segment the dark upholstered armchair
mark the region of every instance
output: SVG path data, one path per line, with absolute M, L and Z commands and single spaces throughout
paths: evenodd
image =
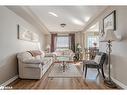
M 100 59 L 99 63 L 97 63 L 93 60 L 86 61 L 85 59 L 83 62 L 83 72 L 85 67 L 85 77 L 86 79 L 87 72 L 87 68 L 94 68 L 98 70 L 98 73 L 100 73 L 99 69 L 101 69 L 102 75 L 104 79 L 105 77 L 103 69 L 103 65 L 107 60 L 107 54 L 103 52 L 99 52 L 95 55 L 98 56 L 100 56 Z

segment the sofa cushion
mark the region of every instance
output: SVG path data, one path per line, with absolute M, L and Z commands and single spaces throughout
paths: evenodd
M 56 50 L 53 54 L 56 54 L 54 55 L 59 56 L 64 55 L 64 51 L 60 50 Z
M 46 52 L 45 57 L 55 57 L 55 54 L 51 53 L 47 53 Z

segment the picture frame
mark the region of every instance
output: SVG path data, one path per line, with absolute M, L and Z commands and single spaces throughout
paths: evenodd
M 30 31 L 29 31 L 24 27 L 20 25 L 18 25 L 18 39 L 27 41 L 31 41 L 31 35 Z
M 24 27 L 18 24 L 17 26 L 18 28 L 18 39 L 27 41 L 38 42 L 39 38 L 37 34 L 31 31 L 30 31 Z
M 103 22 L 103 26 L 102 37 L 104 35 L 107 29 L 113 29 L 115 32 L 116 28 L 116 10 L 113 11 L 105 17 L 104 17 Z

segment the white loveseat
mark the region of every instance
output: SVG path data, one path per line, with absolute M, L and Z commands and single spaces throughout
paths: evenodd
M 56 51 L 52 53 L 55 55 L 56 55 L 56 62 L 58 60 L 57 57 L 62 56 L 67 56 L 71 62 L 72 60 L 73 62 L 73 58 L 75 55 L 72 50 L 68 49 L 57 49 L 59 50 L 54 50 Z
M 42 51 L 34 50 L 35 51 L 30 51 L 22 52 L 17 54 L 18 63 L 19 77 L 23 79 L 40 79 L 45 73 L 49 68 L 53 62 L 53 56 L 45 56 L 43 52 Z

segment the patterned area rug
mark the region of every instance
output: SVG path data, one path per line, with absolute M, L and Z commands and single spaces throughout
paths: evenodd
M 56 64 L 58 63 L 54 64 L 53 68 L 52 68 L 51 72 L 50 72 L 48 77 L 54 77 L 61 78 L 65 78 L 78 77 L 82 77 L 81 73 L 79 71 L 75 65 L 76 64 L 68 64 L 70 63 L 66 64 L 65 72 L 64 70 L 63 72 L 63 69 L 61 65 L 62 64 Z

